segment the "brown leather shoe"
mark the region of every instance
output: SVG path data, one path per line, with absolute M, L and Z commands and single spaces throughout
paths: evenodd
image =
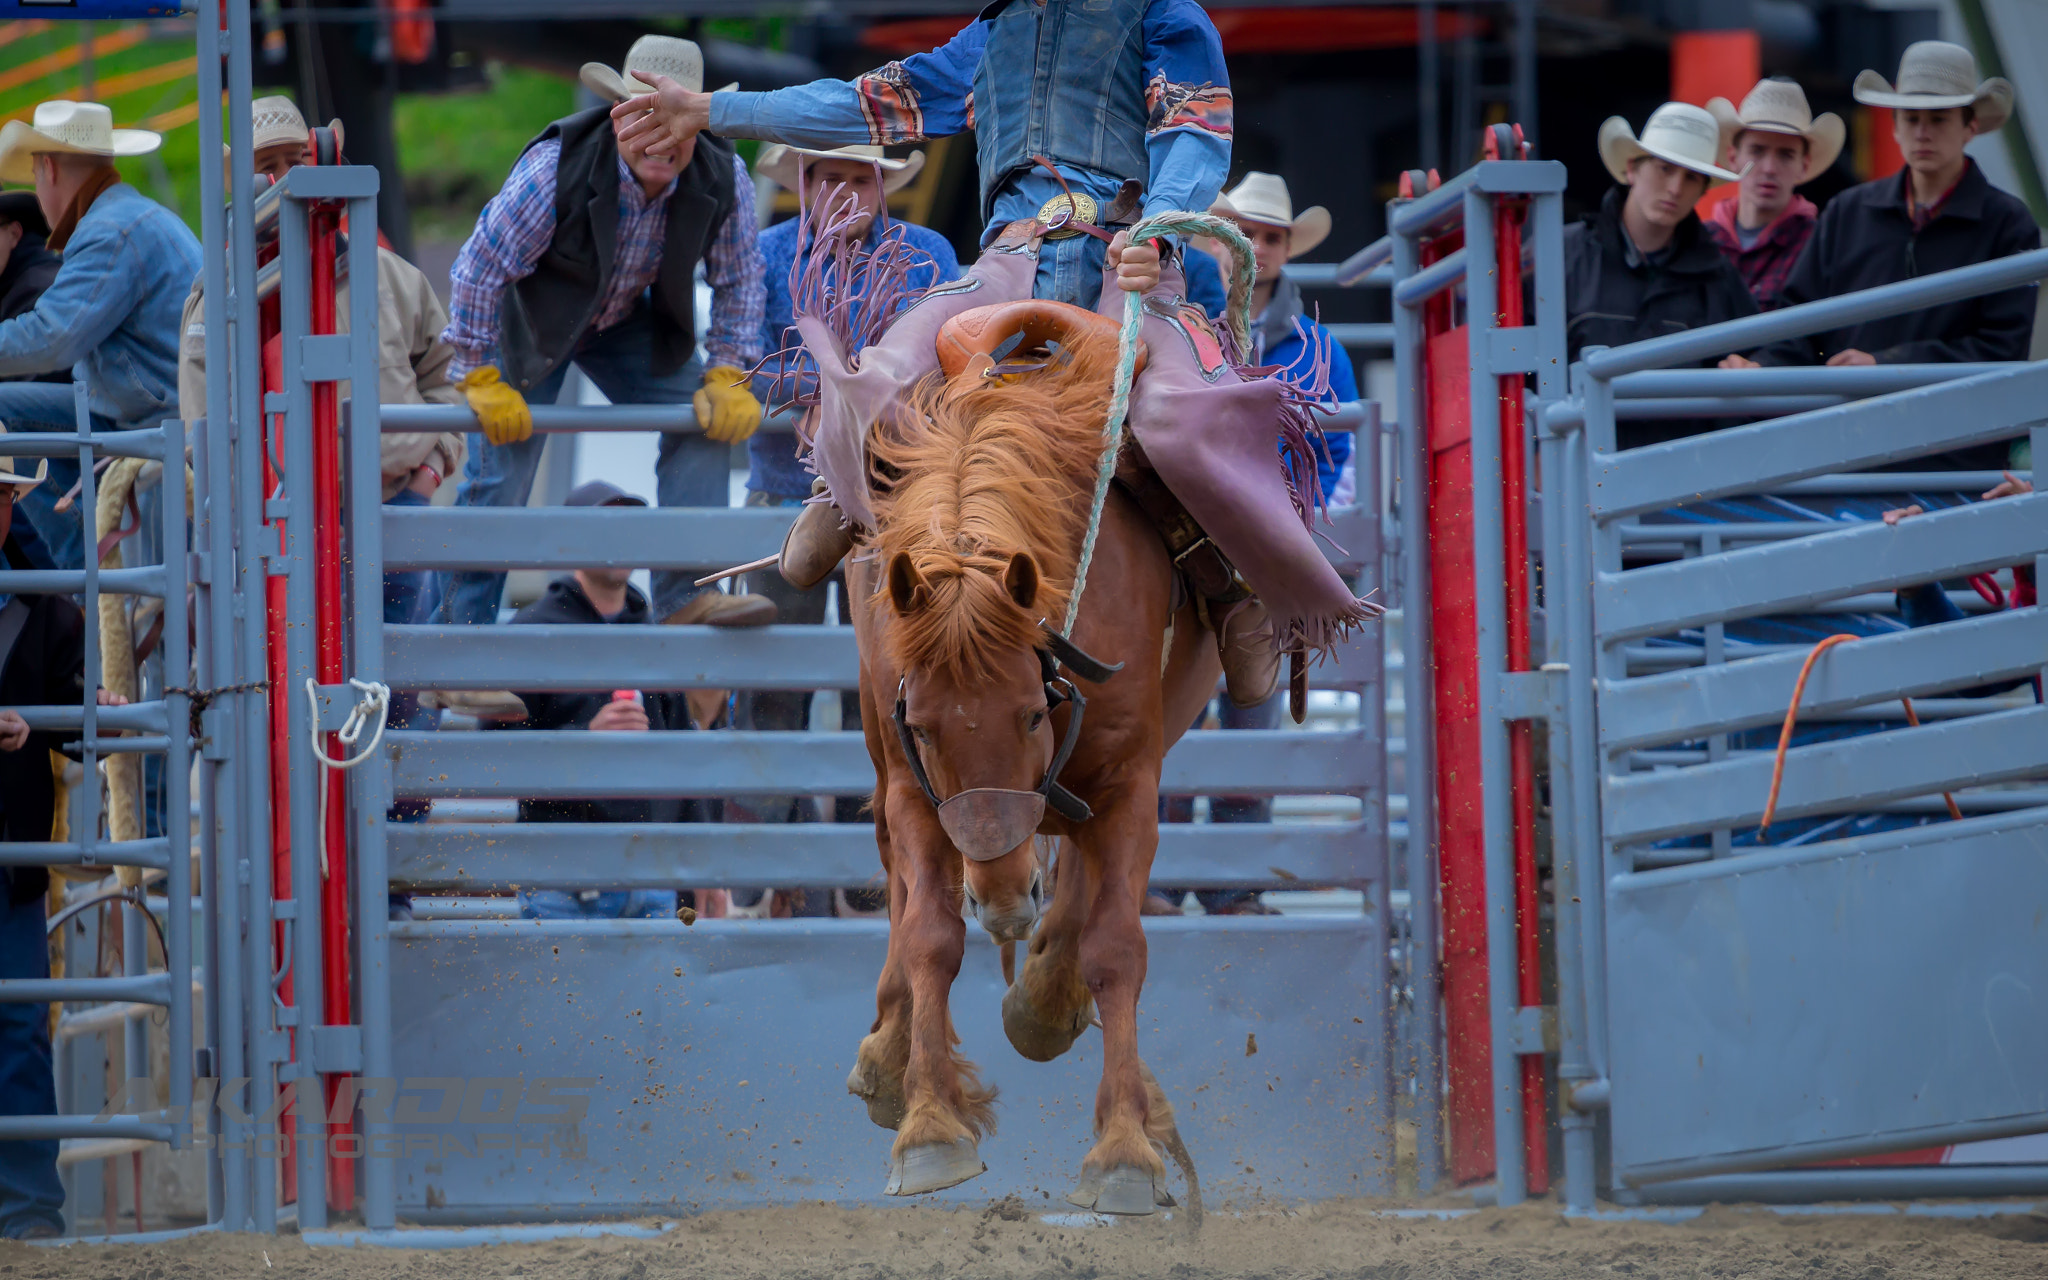
M 1248 709 L 1262 704 L 1272 696 L 1277 683 L 1281 662 L 1281 653 L 1277 647 L 1270 615 L 1258 597 L 1251 597 L 1228 608 L 1217 625 L 1217 640 L 1228 697 L 1239 709 Z
M 747 627 L 768 625 L 776 620 L 779 611 L 773 600 L 758 594 L 727 594 L 714 588 L 703 591 L 674 613 L 664 619 L 664 625 L 707 625 L 721 627 Z
M 803 507 L 787 534 L 779 556 L 778 568 L 785 580 L 798 589 L 809 590 L 829 577 L 853 546 L 854 538 L 838 505 L 812 502 Z M 812 492 L 814 496 L 827 492 L 825 480 L 821 477 L 813 482 Z

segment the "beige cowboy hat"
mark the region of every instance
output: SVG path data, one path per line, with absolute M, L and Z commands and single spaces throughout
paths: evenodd
M 655 91 L 654 76 L 665 76 L 689 92 L 702 92 L 704 70 L 701 50 L 695 42 L 683 38 L 649 34 L 638 38 L 629 49 L 621 71 L 597 62 L 584 63 L 579 72 L 582 84 L 609 101 L 617 102 Z M 729 91 L 738 87 L 736 82 L 718 91 Z
M 293 143 L 306 144 L 309 140 L 310 130 L 299 108 L 289 97 L 278 95 L 256 99 L 251 103 L 252 125 L 252 152 L 260 152 L 270 147 Z M 338 118 L 330 121 L 328 128 L 334 132 L 338 146 L 345 145 L 345 136 L 342 123 Z M 223 155 L 231 149 L 223 143 Z
M 1721 155 L 1726 155 L 1740 133 L 1751 130 L 1803 138 L 1807 145 L 1807 164 L 1797 184 L 1812 180 L 1829 169 L 1841 153 L 1846 137 L 1846 126 L 1839 116 L 1829 112 L 1814 118 L 1801 86 L 1786 78 L 1774 77 L 1759 81 L 1736 109 L 1726 98 L 1716 97 L 1707 102 L 1707 109 L 1719 123 Z
M 1908 46 L 1901 58 L 1896 87 L 1873 69 L 1860 72 L 1851 86 L 1855 100 L 1868 105 L 1898 109 L 1935 109 L 1970 106 L 1974 111 L 1979 133 L 1989 133 L 2001 128 L 2011 115 L 2015 89 L 2005 78 L 1993 77 L 1979 82 L 1976 61 L 1970 51 L 1956 44 L 1940 41 L 1919 41 Z
M 156 151 L 161 144 L 161 135 L 153 131 L 113 127 L 111 110 L 103 104 L 62 100 L 37 104 L 32 122 L 10 121 L 0 131 L 0 180 L 17 183 L 34 182 L 33 155 L 51 153 L 89 155 L 110 158 L 137 156 Z
M 1290 232 L 1288 255 L 1291 259 L 1309 251 L 1322 242 L 1331 231 L 1331 215 L 1323 206 L 1313 206 L 1295 216 L 1286 182 L 1280 176 L 1256 171 L 1247 172 L 1236 187 L 1218 197 L 1209 209 L 1209 213 L 1262 224 L 1288 228 Z
M 876 165 L 882 170 L 884 194 L 892 194 L 916 179 L 925 164 L 925 153 L 920 149 L 901 159 L 885 157 L 882 146 L 852 145 L 829 150 L 810 149 L 783 144 L 775 144 L 762 149 L 755 167 L 756 174 L 792 191 L 799 187 L 801 161 L 806 158 L 862 161 Z
M 0 484 L 12 488 L 16 497 L 41 483 L 47 477 L 48 457 L 39 458 L 37 470 L 32 476 L 19 475 L 14 468 L 14 459 L 10 456 L 0 456 Z M 0 424 L 0 435 L 6 434 L 6 427 Z
M 1709 178 L 1710 185 L 1739 179 L 1741 175 L 1721 167 L 1716 162 L 1722 154 L 1720 123 L 1706 109 L 1686 103 L 1666 102 L 1650 115 L 1639 138 L 1624 117 L 1610 117 L 1601 125 L 1597 139 L 1601 159 L 1616 182 L 1628 185 L 1628 162 L 1646 154 Z

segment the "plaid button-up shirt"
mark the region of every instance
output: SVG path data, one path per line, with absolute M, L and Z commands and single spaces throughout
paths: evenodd
M 456 351 L 450 376 L 458 379 L 472 368 L 497 362 L 503 294 L 510 284 L 532 274 L 554 235 L 559 139 L 549 139 L 532 146 L 513 167 L 500 192 L 486 206 L 451 270 L 450 322 L 442 336 Z M 734 157 L 734 207 L 704 256 L 705 277 L 713 292 L 709 323 L 701 338 L 708 365 L 747 368 L 760 359 L 765 290 L 752 183 L 744 162 Z M 674 180 L 661 195 L 649 198 L 621 156 L 617 239 L 612 277 L 593 326 L 600 332 L 624 320 L 658 276 Z
M 1762 312 L 1784 306 L 1782 295 L 1785 283 L 1815 228 L 1818 211 L 1813 202 L 1795 195 L 1786 209 L 1746 249 L 1742 246 L 1736 223 L 1739 199 L 1731 197 L 1717 205 L 1704 225 L 1710 237 L 1736 267 Z

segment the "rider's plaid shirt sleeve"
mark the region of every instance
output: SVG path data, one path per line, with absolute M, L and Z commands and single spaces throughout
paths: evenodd
M 712 291 L 711 314 L 703 341 L 707 366 L 749 368 L 765 354 L 762 331 L 766 302 L 763 254 L 760 249 L 754 186 L 744 162 L 734 156 L 735 192 L 732 210 L 704 257 L 705 278 Z
M 503 293 L 508 285 L 533 273 L 555 230 L 556 172 L 561 143 L 551 138 L 531 147 L 517 160 L 499 193 L 484 207 L 474 230 L 462 248 L 451 271 L 450 322 L 441 336 L 456 352 L 448 373 L 456 381 L 473 368 L 496 362 Z
M 908 143 L 960 133 L 973 128 L 972 83 L 986 40 L 986 25 L 975 19 L 942 47 L 891 63 L 849 81 L 824 80 L 769 92 L 719 92 L 711 97 L 710 131 L 725 137 L 762 139 L 822 149 L 851 145 Z
M 1143 210 L 1147 215 L 1176 210 L 1206 211 L 1218 196 L 1229 169 L 1233 124 L 1233 101 L 1219 36 L 1206 13 L 1192 0 L 1151 0 L 1142 19 L 1149 175 Z

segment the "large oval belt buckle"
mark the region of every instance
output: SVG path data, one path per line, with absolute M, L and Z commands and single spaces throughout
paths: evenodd
M 1053 239 L 1069 238 L 1082 233 L 1073 223 L 1095 223 L 1098 213 L 1098 205 L 1094 198 L 1083 192 L 1062 193 L 1045 202 L 1037 214 L 1038 221 L 1047 228 L 1044 238 Z

